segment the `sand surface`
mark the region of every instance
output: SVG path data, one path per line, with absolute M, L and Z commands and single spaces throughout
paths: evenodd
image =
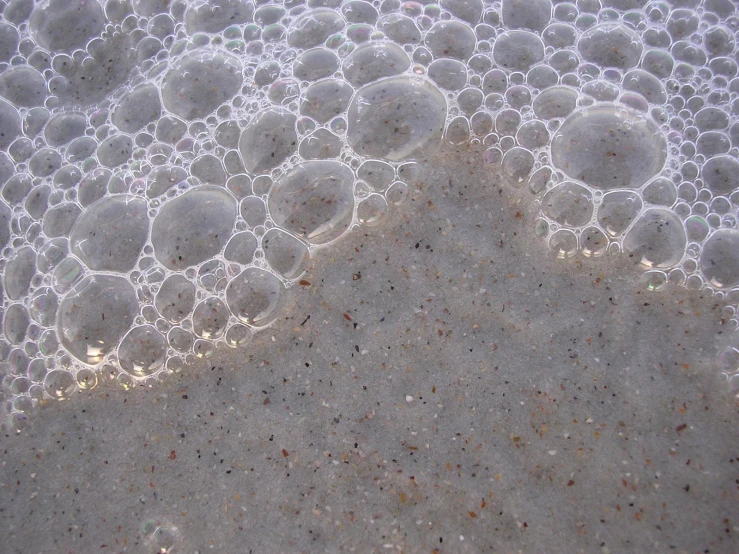
M 625 258 L 552 260 L 532 231 L 536 210 L 527 194 L 501 186 L 479 153 L 461 149 L 419 160 L 424 170 L 408 201 L 377 227 L 356 230 L 317 255 L 302 285 L 292 290 L 279 319 L 243 350 L 222 350 L 155 387 L 124 391 L 109 381 L 68 401 L 46 403 L 22 433 L 0 436 L 0 552 L 135 552 L 739 552 L 737 410 L 713 366 L 722 305 L 709 296 L 673 287 L 653 294 L 639 284 L 639 272 Z

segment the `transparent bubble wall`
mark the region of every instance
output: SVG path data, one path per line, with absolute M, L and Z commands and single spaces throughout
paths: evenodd
M 212 0 L 11 0 L 3 3 L 0 25 L 0 259 L 2 282 L 0 365 L 3 410 L 19 425 L 41 399 L 64 398 L 112 377 L 124 386 L 153 382 L 222 346 L 248 348 L 252 335 L 275 320 L 314 253 L 357 227 L 376 225 L 405 199 L 418 171 L 414 156 L 442 142 L 475 145 L 508 186 L 525 189 L 540 212 L 534 230 L 557 257 L 626 255 L 643 267 L 648 288 L 674 285 L 712 291 L 726 302 L 725 317 L 736 327 L 739 280 L 739 79 L 737 75 L 739 18 L 732 0 L 580 0 L 571 3 L 546 0 L 442 0 L 438 3 L 391 0 Z M 717 361 L 733 392 L 739 391 L 739 331 L 719 346 Z

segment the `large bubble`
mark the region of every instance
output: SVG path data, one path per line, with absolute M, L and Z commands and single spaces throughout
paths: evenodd
M 237 208 L 235 199 L 224 189 L 210 186 L 202 186 L 187 192 L 164 205 L 153 220 L 151 238 L 157 259 L 166 267 L 175 270 L 196 265 L 220 253 L 231 235 L 235 221 Z
M 274 320 L 278 312 L 284 287 L 278 278 L 273 274 L 258 268 L 247 268 L 230 282 L 226 291 L 226 298 L 228 306 L 233 314 L 242 322 L 257 327 L 265 326 Z
M 138 311 L 139 307 L 135 292 L 131 284 L 124 278 L 106 275 L 94 275 L 84 279 L 63 299 L 60 305 L 57 323 L 57 330 L 63 346 L 80 361 L 92 365 L 102 362 L 105 356 L 114 349 L 118 342 L 129 329 Z
M 400 76 L 386 79 L 380 82 L 367 85 L 358 90 L 349 107 L 347 140 L 350 146 L 361 155 L 378 157 L 396 161 L 405 159 L 421 148 L 441 138 L 447 112 L 446 100 L 441 92 L 429 82 L 418 78 Z
M 735 286 L 739 281 L 739 231 L 732 229 L 721 229 L 711 235 L 704 245 L 699 264 L 702 273 L 709 283 L 718 288 L 727 288 Z
M 569 176 L 599 189 L 610 189 L 622 187 L 633 188 L 639 187 L 662 170 L 667 157 L 666 140 L 652 119 L 642 114 L 614 105 L 600 105 L 578 111 L 566 119 L 555 135 L 552 144 L 552 161 Z
M 295 128 L 296 116 L 290 111 L 280 108 L 270 108 L 257 114 L 243 131 L 239 143 L 239 149 L 246 169 L 251 172 L 258 173 L 266 172 L 278 166 L 297 149 L 297 134 Z
M 222 52 L 196 51 L 188 54 L 169 70 L 164 80 L 162 88 L 162 97 L 165 107 L 171 112 L 186 119 L 195 119 L 204 117 L 229 100 L 239 91 L 243 81 L 241 63 L 238 58 Z
M 314 244 L 321 244 L 335 239 L 347 230 L 352 220 L 354 201 L 353 187 L 354 183 L 354 174 L 348 166 L 336 161 L 308 161 L 295 167 L 274 185 L 269 194 L 268 205 L 270 214 L 274 222 L 300 237 Z
M 149 221 L 147 204 L 143 199 L 128 195 L 116 195 L 102 198 L 85 209 L 74 225 L 70 234 L 70 241 L 73 253 L 79 257 L 90 269 L 124 272 L 129 271 L 135 267 L 139 255 L 148 237 L 149 231 Z
M 654 208 L 644 212 L 626 235 L 623 244 L 624 250 L 633 261 L 647 268 L 671 268 L 681 261 L 684 254 L 687 241 L 685 230 L 681 221 L 673 212 L 663 209 Z
M 98 1 L 45 0 L 35 6 L 30 18 L 30 24 L 31 34 L 38 44 L 47 49 L 57 51 L 69 51 L 85 47 L 89 39 L 101 33 L 105 24 L 105 18 L 101 7 Z

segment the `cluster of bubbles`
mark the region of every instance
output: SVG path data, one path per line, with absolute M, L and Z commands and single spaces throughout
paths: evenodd
M 511 187 L 526 187 L 541 210 L 534 230 L 559 258 L 624 253 L 646 268 L 647 286 L 657 289 L 669 282 L 725 296 L 727 317 L 737 322 L 736 292 L 739 288 L 739 102 L 738 51 L 739 21 L 732 0 L 579 0 L 575 3 L 544 0 L 443 0 L 439 2 L 386 0 L 173 0 L 11 0 L 4 5 L 0 27 L 0 265 L 2 276 L 1 402 L 18 426 L 39 400 L 67 397 L 109 375 L 126 387 L 163 378 L 196 357 L 208 357 L 218 345 L 242 347 L 278 316 L 289 288 L 299 280 L 314 254 L 357 226 L 378 224 L 392 207 L 401 204 L 420 173 L 414 156 L 443 141 L 477 149 Z M 739 335 L 718 356 L 728 378 L 739 382 Z

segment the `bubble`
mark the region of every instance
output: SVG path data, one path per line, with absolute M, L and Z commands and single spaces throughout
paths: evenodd
M 121 368 L 129 374 L 139 377 L 151 375 L 161 368 L 166 360 L 166 338 L 154 327 L 150 325 L 144 325 L 133 328 L 126 334 L 118 348 L 118 358 Z
M 199 0 L 188 5 L 185 15 L 185 23 L 187 31 L 191 35 L 198 32 L 217 33 L 229 26 L 242 24 L 252 20 L 254 9 L 252 2 L 243 0 Z M 163 2 L 163 11 L 167 11 L 168 2 Z
M 455 16 L 473 25 L 478 23 L 482 14 L 483 8 L 483 4 L 482 0 L 441 0 L 440 5 Z
M 151 238 L 157 259 L 166 267 L 174 270 L 183 269 L 207 260 L 220 252 L 230 237 L 236 217 L 236 203 L 232 196 L 223 189 L 210 186 L 200 186 L 164 204 L 153 220 Z
M 437 88 L 422 79 L 404 76 L 400 76 L 386 79 L 380 82 L 367 85 L 358 90 L 349 108 L 347 142 L 360 155 L 384 158 L 394 161 L 401 160 L 408 157 L 421 148 L 428 145 L 441 138 L 447 111 L 445 98 Z
M 149 224 L 147 204 L 143 199 L 128 195 L 114 195 L 103 198 L 86 208 L 77 221 L 69 236 L 73 253 L 92 270 L 126 272 L 133 269 L 148 237 Z
M 692 215 L 685 220 L 685 225 L 687 237 L 689 241 L 694 242 L 703 241 L 710 231 L 709 225 L 703 217 L 696 215 Z
M 580 237 L 580 246 L 582 254 L 586 257 L 590 257 L 597 258 L 603 256 L 607 252 L 608 240 L 601 230 L 591 226 L 583 231 Z
M 548 245 L 550 250 L 555 258 L 560 259 L 564 259 L 569 258 L 575 255 L 577 251 L 577 237 L 574 232 L 565 229 L 561 229 L 552 234 L 553 235 L 549 238 Z
M 343 143 L 340 138 L 326 129 L 321 128 L 315 131 L 301 141 L 299 149 L 299 154 L 305 159 L 321 159 L 334 158 L 339 156 Z
M 306 12 L 300 15 L 290 26 L 287 36 L 288 44 L 293 47 L 306 49 L 317 46 L 324 42 L 329 36 L 340 31 L 344 26 L 344 21 L 340 14 L 333 10 L 329 9 L 314 9 Z
M 336 239 L 348 229 L 352 219 L 354 204 L 353 186 L 354 182 L 354 174 L 348 166 L 336 161 L 308 161 L 297 166 L 291 170 L 273 186 L 269 193 L 268 205 L 270 214 L 274 222 L 297 236 L 305 239 L 313 244 L 322 244 Z
M 133 151 L 133 144 L 130 137 L 126 135 L 114 135 L 101 142 L 97 149 L 97 155 L 98 159 L 102 165 L 112 168 L 122 165 L 130 159 Z
M 29 366 L 29 356 L 20 348 L 16 348 L 11 351 L 7 357 L 7 366 L 12 375 L 22 375 L 26 373 Z
M 78 388 L 73 375 L 67 371 L 61 370 L 53 370 L 46 375 L 43 385 L 45 392 L 53 398 L 61 400 L 70 398 Z
M 641 62 L 641 67 L 659 79 L 664 79 L 669 77 L 672 73 L 674 65 L 674 61 L 672 57 L 668 52 L 660 50 L 649 50 L 644 55 Z
M 81 390 L 90 390 L 96 387 L 98 383 L 97 375 L 94 371 L 88 368 L 81 368 L 76 375 L 76 381 L 77 387 Z
M 410 60 L 405 52 L 397 45 L 391 42 L 373 42 L 362 44 L 346 57 L 342 65 L 343 72 L 345 79 L 353 85 L 358 87 L 379 79 L 400 74 L 410 67 Z
M 43 231 L 49 237 L 59 237 L 68 235 L 75 223 L 81 212 L 80 207 L 75 203 L 70 202 L 57 205 L 48 210 L 44 216 L 43 225 Z
M 36 70 L 30 67 L 25 67 L 21 66 L 6 70 L 0 76 L 0 95 L 16 106 L 23 107 L 29 107 L 42 106 L 47 96 L 47 87 L 46 82 L 41 74 Z
M 363 23 L 374 24 L 379 16 L 377 9 L 371 4 L 364 1 L 356 0 L 352 0 L 343 3 L 341 7 L 341 12 L 347 22 L 354 23 Z
M 225 341 L 227 345 L 233 348 L 242 348 L 248 345 L 252 339 L 252 331 L 248 326 L 240 324 L 233 324 L 227 331 L 225 337 Z
M 310 257 L 310 252 L 304 243 L 289 234 L 277 229 L 271 229 L 264 236 L 262 240 L 262 247 L 264 250 L 266 259 L 272 269 L 287 279 L 293 279 L 298 277 L 306 270 Z
M 220 105 L 234 97 L 242 85 L 241 62 L 235 57 L 229 54 L 201 50 L 187 54 L 167 72 L 163 82 L 161 93 L 164 106 L 172 113 L 185 119 L 203 118 L 217 109 Z
M 279 279 L 271 273 L 257 268 L 247 268 L 231 281 L 226 290 L 226 301 L 232 313 L 242 322 L 257 327 L 261 327 L 267 325 L 276 317 L 280 303 L 283 286 Z
M 514 71 L 527 71 L 534 65 L 540 62 L 544 59 L 544 45 L 540 38 L 535 34 L 528 31 L 511 31 L 500 36 L 496 41 L 493 50 L 493 56 L 496 63 L 501 66 Z
M 526 82 L 529 86 L 535 89 L 545 89 L 553 86 L 558 83 L 559 77 L 554 69 L 546 65 L 539 65 L 534 67 L 527 73 Z
M 640 186 L 662 169 L 667 155 L 665 138 L 652 120 L 624 108 L 605 105 L 583 109 L 568 117 L 555 135 L 552 142 L 552 159 L 555 165 L 571 177 L 581 180 L 592 186 L 603 189 L 623 187 L 634 188 Z
M 193 308 L 195 299 L 195 286 L 187 279 L 181 275 L 171 275 L 163 281 L 155 299 L 155 305 L 160 314 L 171 323 L 178 323 L 189 316 Z
M 724 110 L 714 107 L 704 107 L 695 114 L 695 124 L 698 129 L 703 132 L 711 130 L 719 130 L 727 128 L 729 125 L 729 116 Z
M 699 261 L 699 267 L 704 277 L 715 287 L 720 289 L 734 287 L 739 281 L 739 231 L 732 229 L 722 229 L 713 233 L 705 243 Z
M 10 205 L 16 205 L 22 202 L 27 196 L 33 185 L 33 180 L 31 176 L 26 174 L 17 174 L 10 178 L 2 189 L 2 198 Z
M 220 159 L 211 154 L 205 154 L 195 159 L 190 166 L 190 173 L 204 184 L 225 185 L 226 181 L 226 173 Z
M 690 9 L 676 9 L 671 12 L 666 23 L 666 28 L 673 40 L 679 40 L 688 37 L 697 30 L 699 23 L 699 18 L 695 11 Z
M 509 106 L 510 106 L 514 109 L 520 110 L 526 106 L 531 105 L 531 92 L 525 85 L 518 85 L 517 86 L 513 86 L 508 89 L 505 94 L 505 98 Z
M 628 69 L 636 66 L 640 59 L 643 47 L 641 41 L 633 31 L 621 25 L 608 23 L 596 26 L 590 29 L 583 34 L 577 44 L 577 50 L 584 59 L 603 68 L 612 67 L 623 69 Z
M 460 116 L 451 120 L 446 128 L 445 137 L 450 144 L 457 145 L 466 144 L 470 138 L 470 129 L 469 122 L 466 117 Z
M 521 125 L 516 134 L 516 141 L 523 147 L 532 149 L 542 147 L 548 144 L 550 136 L 549 132 L 543 122 L 538 120 L 529 120 Z
M 33 248 L 26 246 L 19 249 L 16 253 L 15 257 L 7 262 L 3 274 L 3 282 L 5 293 L 10 300 L 20 300 L 28 291 L 32 278 L 36 271 L 36 255 Z
M 19 41 L 18 31 L 12 25 L 2 22 L 4 23 L 0 23 L 0 61 L 10 61 L 11 57 L 16 53 Z
M 442 21 L 434 24 L 425 37 L 425 44 L 431 52 L 437 58 L 451 58 L 463 61 L 467 61 L 473 53 L 476 43 L 476 38 L 471 28 L 463 23 L 455 21 Z
M 724 133 L 717 131 L 708 131 L 700 134 L 696 142 L 697 152 L 706 156 L 714 156 L 727 153 L 730 149 L 731 145 L 728 136 Z
M 533 102 L 533 110 L 537 117 L 544 119 L 550 119 L 566 117 L 575 110 L 577 103 L 577 93 L 571 89 L 566 87 L 551 87 L 538 95 Z
M 15 166 L 13 162 L 4 152 L 0 152 L 0 185 L 5 183 L 14 175 L 15 171 Z M 2 123 L 0 120 L 0 126 Z
M 296 78 L 307 81 L 316 81 L 323 78 L 329 77 L 337 71 L 339 67 L 339 57 L 333 52 L 325 48 L 314 48 L 299 55 L 296 59 L 293 65 L 293 74 Z
M 247 231 L 236 234 L 231 238 L 226 246 L 224 253 L 224 257 L 230 261 L 241 264 L 246 265 L 251 263 L 257 248 L 257 240 L 253 233 Z
M 504 177 L 509 184 L 518 185 L 528 179 L 528 177 L 534 165 L 534 158 L 530 151 L 519 147 L 514 147 L 507 151 L 503 156 L 501 163 L 501 169 Z
M 300 106 L 300 114 L 310 117 L 320 123 L 325 123 L 334 117 L 344 112 L 348 107 L 354 91 L 349 83 L 340 79 L 327 79 L 310 85 L 302 95 L 302 100 Z
M 68 255 L 68 246 L 67 239 L 63 238 L 56 239 L 48 240 L 39 250 L 37 257 L 38 270 L 44 273 L 48 273 L 60 262 Z
M 648 101 L 655 104 L 664 104 L 667 99 L 667 95 L 661 82 L 653 75 L 643 70 L 635 69 L 625 73 L 623 80 L 623 87 L 627 90 L 639 93 Z
M 159 140 L 166 143 L 173 144 L 177 143 L 184 135 L 187 130 L 187 124 L 183 121 L 174 117 L 166 115 L 161 118 L 157 123 L 155 137 Z
M 572 182 L 563 182 L 548 191 L 542 198 L 542 211 L 546 216 L 560 224 L 575 227 L 583 226 L 590 221 L 593 211 L 593 196 L 587 188 Z
M 377 23 L 376 28 L 384 33 L 386 37 L 399 44 L 417 44 L 421 42 L 421 33 L 415 23 L 411 18 L 401 14 L 388 14 L 379 19 Z
M 279 22 L 286 14 L 286 10 L 280 6 L 268 5 L 262 5 L 255 10 L 254 15 L 254 21 L 260 25 L 265 26 Z
M 129 329 L 138 310 L 138 302 L 133 288 L 125 278 L 106 275 L 93 275 L 82 280 L 60 303 L 57 330 L 64 348 L 79 360 L 90 365 L 95 365 L 101 362 L 106 354 L 112 351 L 118 342 Z
M 48 288 L 42 288 L 35 293 L 31 301 L 30 310 L 30 314 L 34 321 L 45 327 L 52 327 L 54 323 L 59 303 L 58 298 L 52 289 Z
M 681 221 L 673 212 L 659 208 L 645 210 L 626 235 L 623 242 L 624 251 L 636 262 L 648 268 L 667 268 L 674 267 L 683 257 L 687 241 L 685 231 Z
M 467 84 L 467 69 L 465 65 L 459 61 L 448 59 L 437 59 L 429 65 L 427 74 L 430 79 L 436 83 L 440 88 L 450 90 L 460 90 Z
M 295 115 L 285 109 L 272 107 L 257 113 L 242 133 L 239 143 L 239 148 L 246 169 L 253 173 L 259 173 L 267 171 L 276 167 L 296 151 L 297 143 L 297 135 L 295 129 L 296 119 Z
M 180 167 L 176 166 L 163 165 L 155 168 L 146 176 L 146 196 L 149 198 L 154 198 L 165 193 L 171 188 L 184 181 L 187 177 L 187 172 Z
M 462 111 L 468 116 L 472 116 L 480 107 L 483 101 L 483 94 L 478 88 L 466 88 L 460 92 L 457 98 L 457 103 Z
M 6 337 L 9 342 L 14 345 L 21 344 L 26 337 L 26 332 L 30 321 L 27 309 L 21 304 L 11 304 L 6 310 L 3 322 L 3 329 Z
M 183 353 L 191 352 L 193 346 L 194 338 L 191 333 L 179 327 L 174 327 L 168 332 L 167 339 L 168 343 L 172 348 L 178 352 Z
M 500 135 L 507 136 L 514 136 L 521 122 L 521 116 L 519 111 L 514 109 L 505 109 L 498 112 L 495 119 L 495 129 Z
M 132 133 L 137 132 L 151 122 L 158 120 L 161 114 L 161 104 L 159 96 L 159 92 L 155 85 L 151 84 L 146 84 L 138 87 L 125 94 L 117 104 L 113 112 L 111 120 L 121 131 Z
M 388 211 L 388 204 L 386 198 L 379 194 L 372 194 L 358 204 L 357 215 L 357 219 L 360 224 L 371 226 L 377 225 L 382 222 Z
M 633 192 L 627 191 L 613 191 L 604 195 L 598 210 L 598 222 L 607 233 L 612 236 L 617 236 L 627 229 L 632 222 L 639 214 L 642 208 L 642 201 L 639 195 Z
M 81 162 L 91 157 L 95 152 L 98 146 L 97 142 L 92 137 L 82 137 L 75 140 L 68 146 L 66 156 L 67 160 L 72 163 Z
M 21 123 L 19 115 L 16 109 L 10 104 L 0 98 L 0 129 L 3 129 L 0 133 L 0 148 L 5 148 L 11 144 L 21 133 Z
M 0 248 L 4 247 L 8 242 L 10 238 L 10 228 L 9 224 L 12 214 L 11 210 L 2 202 L 0 202 Z
M 710 158 L 701 169 L 701 177 L 708 188 L 713 192 L 717 194 L 730 194 L 739 187 L 739 162 L 735 157 L 727 155 L 721 155 Z
M 723 18 L 726 18 L 730 16 L 734 13 L 736 8 L 733 3 L 729 0 L 706 0 L 704 4 L 705 8 Z
M 55 268 L 52 277 L 52 284 L 55 291 L 60 294 L 63 294 L 70 290 L 82 277 L 84 273 L 84 268 L 81 263 L 74 258 L 69 257 L 61 260 Z
M 702 66 L 706 63 L 707 59 L 705 52 L 698 46 L 688 41 L 679 41 L 673 44 L 671 51 L 672 56 L 678 61 L 682 61 L 694 66 Z M 692 71 L 685 67 L 686 68 L 692 76 Z
M 102 8 L 97 1 L 77 2 L 46 0 L 36 5 L 31 14 L 29 23 L 32 37 L 40 46 L 53 51 L 70 51 L 84 47 L 91 38 L 101 33 L 105 23 L 105 19 Z
M 730 55 L 735 47 L 735 42 L 734 37 L 730 30 L 723 27 L 716 26 L 707 30 L 703 36 L 704 38 L 703 45 L 711 57 Z
M 213 340 L 220 338 L 225 332 L 228 322 L 230 313 L 228 309 L 222 300 L 216 297 L 210 297 L 205 300 L 196 306 L 193 316 L 193 329 L 196 335 L 204 339 Z

